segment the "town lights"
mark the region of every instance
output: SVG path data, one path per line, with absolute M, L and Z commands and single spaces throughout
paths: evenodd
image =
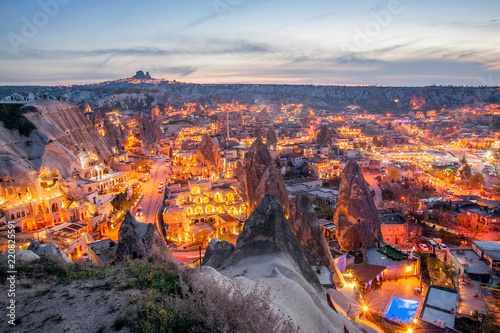
M 406 266 L 406 272 L 410 272 L 412 270 L 412 266 Z
M 364 312 L 367 312 L 369 309 L 367 305 L 364 305 L 362 308 Z

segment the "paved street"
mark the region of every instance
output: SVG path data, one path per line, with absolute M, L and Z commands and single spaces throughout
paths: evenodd
M 152 178 L 143 184 L 143 197 L 133 212 L 135 215 L 138 207 L 141 207 L 143 211 L 143 216 L 137 216 L 137 220 L 142 222 L 151 223 L 155 223 L 155 215 L 156 209 L 160 202 L 162 193 L 158 193 L 158 187 L 161 181 L 165 183 L 167 165 L 164 159 L 157 161 L 152 165 L 150 173 Z

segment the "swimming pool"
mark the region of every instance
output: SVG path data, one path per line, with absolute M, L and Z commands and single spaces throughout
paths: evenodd
M 393 297 L 385 315 L 385 318 L 398 322 L 411 323 L 416 313 L 418 307 L 419 301 L 399 298 Z

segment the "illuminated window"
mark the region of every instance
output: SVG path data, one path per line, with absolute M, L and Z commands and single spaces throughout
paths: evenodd
M 199 194 L 201 193 L 201 189 L 197 186 L 194 186 L 192 189 L 192 194 Z

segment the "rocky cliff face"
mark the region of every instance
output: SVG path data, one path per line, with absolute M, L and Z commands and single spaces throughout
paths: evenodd
M 377 210 L 372 197 L 361 170 L 355 161 L 351 160 L 347 164 L 342 173 L 334 220 L 337 238 L 341 249 L 345 251 L 360 249 L 364 247 L 369 248 L 375 247 L 377 240 L 383 240 Z
M 116 252 L 116 261 L 122 261 L 128 258 L 132 259 L 149 258 L 161 261 L 169 261 L 173 260 L 164 240 L 158 230 L 155 224 L 153 224 L 138 222 L 128 210 L 121 225 L 118 236 L 119 236 L 118 245 Z
M 329 247 L 323 234 L 317 218 L 316 213 L 310 201 L 306 195 L 300 193 L 291 204 L 289 222 L 291 228 L 303 249 L 305 257 L 309 264 L 315 265 L 317 259 L 324 265 L 331 267 L 335 273 L 335 282 L 343 285 L 344 281 L 341 274 L 336 265 L 330 251 Z
M 320 128 L 320 131 L 318 132 L 317 139 L 317 144 L 324 147 L 329 146 L 330 146 L 332 142 L 332 138 L 327 126 L 326 125 L 322 125 Z
M 266 194 L 245 224 L 239 236 L 235 246 L 225 241 L 212 240 L 203 260 L 203 273 L 219 281 L 227 279 L 234 279 L 250 288 L 256 285 L 270 292 L 272 301 L 271 307 L 277 313 L 281 313 L 304 332 L 361 332 L 347 318 L 337 313 L 326 304 L 326 291 L 321 285 L 315 273 L 305 258 L 302 248 L 285 217 L 281 203 L 271 194 Z
M 259 136 L 254 142 L 245 156 L 243 166 L 243 177 L 246 189 L 247 196 L 249 204 L 248 215 L 256 208 L 265 194 L 272 193 L 281 203 L 287 217 L 289 214 L 288 194 L 282 178 L 267 148 L 263 143 Z
M 270 128 L 267 133 L 266 140 L 266 145 L 271 149 L 275 150 L 278 143 L 278 140 L 276 136 L 275 131 L 271 128 Z
M 143 113 L 138 114 L 139 125 L 143 146 L 143 148 L 148 151 L 155 148 L 159 143 L 159 142 L 163 137 L 160 127 L 154 122 L 152 120 L 150 116 Z
M 204 134 L 201 142 L 198 147 L 196 154 L 196 158 L 198 162 L 203 164 L 207 166 L 213 170 L 218 170 L 221 161 L 220 156 L 220 149 L 218 141 L 216 138 L 210 138 L 208 135 Z
M 56 179 L 68 179 L 73 181 L 72 172 L 82 170 L 82 164 L 99 161 L 107 162 L 110 158 L 112 153 L 109 145 L 90 122 L 79 107 L 73 104 L 52 100 L 44 100 L 31 103 L 27 103 L 21 107 L 21 113 L 35 128 L 27 136 L 20 134 L 18 130 L 5 128 L 4 124 L 0 122 L 0 178 L 4 180 L 0 185 L 0 201 L 7 201 L 14 194 L 25 191 L 28 186 L 34 197 L 41 197 L 45 192 L 40 187 L 40 182 L 50 182 Z

